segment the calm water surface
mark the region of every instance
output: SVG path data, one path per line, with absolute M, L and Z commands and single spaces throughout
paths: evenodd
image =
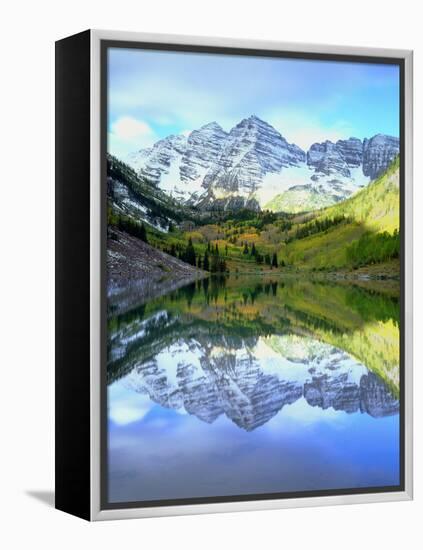
M 115 301 L 109 316 L 108 357 L 108 481 L 109 503 L 164 499 L 386 486 L 399 485 L 399 300 L 390 295 L 353 286 L 278 279 L 251 279 L 240 277 L 223 280 L 204 280 L 138 306 Z

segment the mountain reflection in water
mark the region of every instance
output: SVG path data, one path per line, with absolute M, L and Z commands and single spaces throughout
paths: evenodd
M 109 501 L 147 500 L 261 492 L 277 492 L 396 484 L 398 479 L 399 401 L 399 307 L 397 298 L 351 286 L 287 280 L 253 280 L 240 277 L 195 283 L 132 309 L 115 302 L 110 312 L 108 329 Z M 315 476 L 296 478 L 296 466 L 288 466 L 291 457 L 305 444 L 317 463 Z M 296 439 L 283 442 L 284 458 L 276 461 L 282 448 L 260 430 L 280 414 L 287 419 L 277 425 L 281 442 L 295 425 Z M 257 479 L 256 470 L 246 471 L 249 446 L 259 448 L 270 469 L 265 480 Z M 193 454 L 193 432 L 199 440 L 214 437 L 213 453 L 226 452 L 215 461 L 205 458 L 202 451 Z M 339 453 L 346 438 L 357 439 L 357 448 L 329 470 L 327 466 Z M 237 438 L 232 430 L 245 431 L 245 454 L 230 448 Z M 207 489 L 193 473 L 200 458 L 208 476 Z M 186 473 L 179 485 L 169 472 L 169 460 Z M 232 473 L 232 480 L 222 488 L 219 481 L 223 471 Z M 312 438 L 308 432 L 314 421 L 316 432 Z M 158 416 L 162 427 L 151 429 Z M 171 433 L 178 429 L 178 441 Z M 310 459 L 302 457 L 305 468 Z M 236 480 L 243 470 L 244 478 Z

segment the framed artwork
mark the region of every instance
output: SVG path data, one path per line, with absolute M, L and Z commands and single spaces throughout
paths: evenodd
M 89 520 L 411 499 L 412 487 L 412 52 L 406 51 L 155 35 L 90 30 L 56 42 L 56 507 Z

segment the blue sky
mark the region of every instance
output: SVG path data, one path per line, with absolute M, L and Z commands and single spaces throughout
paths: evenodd
M 399 137 L 399 68 L 392 65 L 334 62 L 176 52 L 166 52 L 132 49 L 110 48 L 108 54 L 109 82 L 108 149 L 121 158 L 131 151 L 150 146 L 159 139 L 171 134 L 187 133 L 215 120 L 227 131 L 244 118 L 254 114 L 273 125 L 286 139 L 306 149 L 314 142 L 347 138 L 353 136 L 362 139 L 380 132 Z

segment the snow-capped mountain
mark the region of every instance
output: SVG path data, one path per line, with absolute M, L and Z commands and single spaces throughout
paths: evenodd
M 136 362 L 131 372 L 118 382 L 138 393 L 147 395 L 153 403 L 195 416 L 203 422 L 212 423 L 222 414 L 242 429 L 251 431 L 266 423 L 282 409 L 303 398 L 308 406 L 352 413 L 360 412 L 375 417 L 389 416 L 397 413 L 399 405 L 382 380 L 342 350 L 308 337 L 286 335 L 245 339 L 222 342 L 225 346 L 213 344 L 203 338 L 180 339 L 162 348 L 154 357 L 142 362 Z
M 275 211 L 297 212 L 322 208 L 345 199 L 383 173 L 399 152 L 399 138 L 378 134 L 362 142 L 357 138 L 352 137 L 346 140 L 339 140 L 335 143 L 328 141 L 313 144 L 307 153 L 307 167 L 315 171 L 310 177 L 311 182 L 291 186 L 289 189 L 275 196 L 266 206 Z
M 373 179 L 379 176 L 380 174 L 398 153 L 399 151 L 399 138 L 378 134 L 369 139 L 365 139 L 363 143 L 363 173 Z
M 256 199 L 261 207 L 261 192 L 266 189 L 265 179 L 267 174 L 281 174 L 283 170 L 292 167 L 299 167 L 305 160 L 305 152 L 297 146 L 290 144 L 271 126 L 257 117 L 253 116 L 243 120 L 231 130 L 225 141 L 221 154 L 204 177 L 203 186 L 207 191 L 207 199 L 210 203 L 214 199 L 225 199 L 229 196 L 239 196 L 249 199 Z
M 313 144 L 307 153 L 295 144 L 291 144 L 272 126 L 254 115 L 243 120 L 227 133 L 216 122 L 212 122 L 192 132 L 188 137 L 171 135 L 155 143 L 153 147 L 132 153 L 124 160 L 140 174 L 159 188 L 181 201 L 208 209 L 222 209 L 248 207 L 252 209 L 267 208 L 275 210 L 298 211 L 323 207 L 344 199 L 367 184 L 383 172 L 399 152 L 399 138 L 379 134 L 363 141 L 354 137 L 334 143 L 330 141 Z

